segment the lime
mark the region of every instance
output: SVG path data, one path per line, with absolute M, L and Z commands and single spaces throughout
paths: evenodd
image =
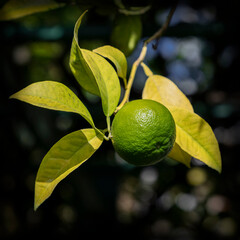
M 163 105 L 155 101 L 143 99 L 145 100 L 134 100 L 124 105 L 117 113 L 112 122 L 111 135 L 112 142 L 115 150 L 123 159 L 132 164 L 141 166 L 142 165 L 150 165 L 158 162 L 165 158 L 171 150 L 175 141 L 176 133 L 176 129 L 174 120 L 168 109 Z

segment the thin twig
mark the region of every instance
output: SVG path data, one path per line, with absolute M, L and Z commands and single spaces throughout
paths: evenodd
M 118 107 L 116 108 L 115 113 L 121 109 L 125 103 L 129 101 L 129 98 L 131 89 L 134 79 L 137 69 L 140 63 L 144 60 L 147 50 L 147 45 L 144 45 L 140 54 L 138 58 L 133 64 L 130 74 L 128 82 L 125 93 L 124 97 L 122 101 Z
M 167 29 L 169 25 L 173 15 L 176 9 L 177 5 L 177 0 L 174 5 L 171 9 L 164 24 L 163 25 L 157 32 L 145 41 L 145 44 L 149 44 L 152 41 L 156 39 L 156 40 L 160 40 L 159 39 L 163 34 L 163 32 Z
M 177 1 L 171 9 L 165 22 L 161 28 L 153 35 L 144 42 L 141 52 L 138 58 L 133 64 L 130 74 L 124 97 L 122 101 L 117 108 L 116 107 L 115 113 L 121 109 L 124 105 L 125 103 L 129 101 L 129 99 L 130 93 L 135 76 L 136 72 L 138 67 L 144 59 L 146 55 L 147 51 L 147 45 L 152 41 L 156 39 L 159 40 L 163 33 L 167 28 L 168 27 L 176 8 L 177 4 Z

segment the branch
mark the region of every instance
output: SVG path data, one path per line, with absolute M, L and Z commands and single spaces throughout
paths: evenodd
M 124 105 L 125 103 L 129 101 L 130 92 L 131 90 L 135 75 L 138 67 L 144 59 L 146 55 L 147 51 L 147 45 L 152 41 L 156 39 L 159 40 L 163 33 L 167 28 L 168 27 L 174 13 L 176 9 L 177 3 L 177 1 L 171 9 L 164 24 L 163 25 L 157 32 L 144 42 L 141 52 L 138 58 L 133 64 L 130 74 L 124 97 L 122 101 L 118 107 L 116 108 L 115 113 L 121 109 Z
M 144 60 L 147 50 L 147 46 L 145 43 L 140 54 L 138 58 L 133 64 L 130 74 L 129 78 L 124 97 L 122 101 L 118 107 L 116 108 L 115 113 L 121 109 L 125 103 L 129 101 L 129 98 L 131 89 L 134 79 L 137 69 L 140 63 Z
M 164 31 L 168 28 L 169 25 L 173 15 L 176 9 L 177 5 L 177 0 L 176 2 L 171 9 L 164 24 L 163 25 L 157 32 L 148 39 L 145 42 L 146 45 L 150 43 L 152 41 L 156 39 L 157 40 L 159 40 L 161 36 L 162 36 Z

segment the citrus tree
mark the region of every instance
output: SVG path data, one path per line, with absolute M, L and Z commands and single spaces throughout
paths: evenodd
M 35 201 L 34 208 L 37 209 L 52 193 L 58 183 L 92 156 L 101 145 L 103 141 L 112 141 L 115 149 L 123 159 L 134 165 L 147 165 L 154 164 L 166 158 L 170 158 L 190 167 L 192 157 L 197 158 L 211 168 L 221 173 L 221 157 L 217 140 L 211 128 L 207 122 L 194 112 L 192 105 L 189 100 L 177 86 L 169 79 L 163 76 L 154 74 L 144 61 L 149 45 L 154 40 L 159 39 L 168 26 L 176 6 L 171 9 L 163 27 L 143 43 L 140 55 L 132 65 L 129 76 L 127 76 L 127 62 L 125 54 L 130 54 L 132 48 L 124 53 L 116 47 L 106 45 L 90 51 L 79 46 L 78 31 L 86 11 L 81 15 L 75 24 L 70 55 L 70 68 L 80 86 L 85 90 L 101 98 L 103 112 L 106 117 L 106 129 L 100 129 L 83 103 L 71 90 L 62 83 L 51 81 L 45 81 L 34 83 L 14 94 L 10 98 L 17 99 L 39 107 L 55 110 L 75 113 L 81 115 L 89 124 L 89 128 L 77 130 L 63 137 L 50 149 L 43 159 L 38 171 L 35 183 Z M 142 94 L 142 99 L 129 101 L 132 86 L 138 67 L 142 67 L 147 78 Z M 120 102 L 121 90 L 121 83 L 125 88 L 123 97 Z M 117 29 L 112 34 L 117 36 L 121 31 Z M 132 26 L 138 24 L 136 19 L 132 19 Z M 138 39 L 134 39 L 133 47 Z M 119 44 L 119 48 L 125 48 Z

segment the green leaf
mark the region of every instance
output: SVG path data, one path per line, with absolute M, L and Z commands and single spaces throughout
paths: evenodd
M 50 81 L 44 81 L 40 82 L 34 83 L 14 94 L 9 98 L 14 98 L 28 103 L 36 106 L 49 109 L 62 111 L 71 112 L 79 114 L 83 117 L 89 122 L 92 127 L 94 127 L 94 123 L 92 118 L 88 110 L 76 95 L 67 87 L 63 84 L 58 82 Z
M 93 94 L 100 96 L 100 94 L 98 86 L 94 76 L 88 64 L 85 60 L 83 56 L 80 48 L 78 44 L 78 30 L 81 24 L 83 16 L 84 16 L 87 11 L 85 11 L 79 18 L 76 23 L 74 29 L 74 36 L 72 42 L 70 57 L 70 62 L 69 62 L 71 70 L 76 79 L 80 85 L 82 87 L 86 90 Z
M 9 0 L 0 10 L 0 21 L 5 20 L 10 20 L 18 18 L 35 13 L 46 11 L 60 7 L 64 6 L 66 4 L 64 3 L 58 3 L 57 1 L 51 0 Z
M 94 52 L 99 54 L 105 58 L 109 59 L 115 66 L 116 67 L 118 76 L 122 78 L 126 86 L 127 65 L 127 61 L 125 56 L 120 50 L 109 45 L 106 45 L 93 50 Z
M 145 99 L 151 99 L 161 103 L 167 107 L 173 107 L 171 106 L 182 108 L 187 110 L 191 112 L 193 112 L 193 108 L 189 100 L 188 99 L 178 87 L 170 80 L 169 79 L 159 75 L 151 75 L 147 80 L 145 86 L 143 90 L 142 98 Z
M 35 198 L 34 209 L 36 210 L 52 193 L 57 184 L 62 180 L 69 174 L 83 163 L 92 156 L 95 151 L 99 148 L 103 141 L 103 137 L 99 134 L 93 129 L 84 129 L 73 132 L 67 135 L 57 142 L 49 151 L 45 156 L 42 162 L 38 171 L 35 183 Z
M 142 33 L 142 24 L 141 19 L 139 15 L 134 16 L 128 15 L 128 16 L 121 14 L 117 16 L 117 18 L 111 34 L 111 41 L 112 45 L 119 49 L 127 56 L 128 56 L 132 53 L 141 37 Z
M 102 102 L 103 111 L 106 116 L 111 116 L 115 110 L 118 104 L 120 97 L 120 85 L 118 77 L 113 67 L 105 59 L 97 54 L 92 52 L 88 50 L 83 49 L 81 50 L 85 60 L 87 61 L 93 73 L 98 85 Z
M 170 107 L 169 109 L 175 121 L 176 125 L 176 142 L 180 147 L 183 151 L 205 163 L 205 164 L 221 173 L 221 156 L 217 140 L 211 128 L 207 122 L 199 116 L 194 113 L 184 109 L 174 107 Z
M 190 168 L 190 166 L 191 158 L 192 158 L 189 154 L 182 150 L 180 146 L 175 142 L 173 147 L 171 151 L 168 155 L 167 157 L 168 157 L 179 162 L 184 164 L 188 167 Z
M 98 54 L 91 51 L 85 49 L 81 49 L 78 43 L 78 29 L 85 13 L 80 17 L 76 23 L 74 30 L 74 36 L 72 44 L 70 59 L 70 65 L 71 69 L 79 84 L 86 90 L 101 97 L 102 101 L 103 112 L 107 116 L 111 116 L 115 110 L 119 101 L 120 95 L 120 85 L 118 77 L 114 69 L 109 62 Z

